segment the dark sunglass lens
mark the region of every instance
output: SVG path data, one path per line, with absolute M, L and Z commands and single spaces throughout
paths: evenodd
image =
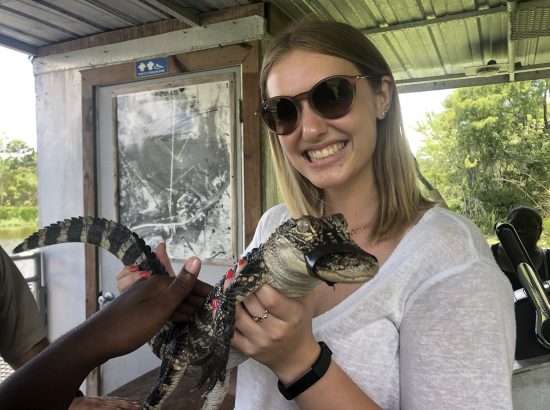
M 353 103 L 354 95 L 353 85 L 346 79 L 341 77 L 337 77 L 333 78 L 329 78 L 318 85 L 313 91 L 311 99 L 317 111 L 325 117 L 328 118 L 333 119 L 341 117 L 348 113 Z
M 287 134 L 291 132 L 295 129 L 298 117 L 297 109 L 293 101 L 287 98 L 276 98 L 269 100 L 264 104 L 263 110 L 263 120 L 270 130 L 278 134 Z

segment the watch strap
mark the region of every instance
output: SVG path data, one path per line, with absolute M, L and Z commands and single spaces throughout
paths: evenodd
M 317 343 L 320 345 L 321 349 L 319 356 L 313 364 L 308 372 L 297 380 L 292 383 L 288 386 L 285 386 L 279 379 L 278 384 L 278 388 L 280 392 L 287 400 L 291 400 L 302 393 L 318 381 L 326 372 L 330 366 L 332 353 L 328 346 L 323 342 L 321 341 Z

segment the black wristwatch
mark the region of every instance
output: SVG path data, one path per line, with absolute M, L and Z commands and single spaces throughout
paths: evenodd
M 291 400 L 305 391 L 320 379 L 327 371 L 330 365 L 332 352 L 324 342 L 320 341 L 319 344 L 321 348 L 320 355 L 312 365 L 311 370 L 288 386 L 285 387 L 283 383 L 279 380 L 278 383 L 278 388 L 280 392 L 287 400 Z

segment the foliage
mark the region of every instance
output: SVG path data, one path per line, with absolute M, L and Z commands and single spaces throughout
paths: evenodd
M 522 204 L 538 208 L 544 217 L 550 216 L 550 130 L 547 111 L 549 88 L 549 80 L 536 81 L 457 89 L 444 102 L 445 110 L 437 115 L 429 114 L 426 121 L 418 127 L 425 135 L 424 143 L 417 155 L 420 168 L 425 177 L 438 189 L 450 208 L 470 218 L 486 233 L 492 232 L 495 221 L 504 219 L 511 207 Z
M 550 218 L 545 218 L 547 219 L 543 219 L 543 231 L 540 239 L 538 243 L 538 246 L 546 248 L 550 248 Z
M 4 136 L 0 136 L 0 207 L 11 206 L 36 207 L 37 203 L 37 191 L 36 152 L 34 148 L 30 147 L 22 140 L 9 140 Z
M 38 211 L 37 207 L 0 207 L 0 220 L 17 219 L 26 222 L 33 222 L 37 220 L 38 216 Z

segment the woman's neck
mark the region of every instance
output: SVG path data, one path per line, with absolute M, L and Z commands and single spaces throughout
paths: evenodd
M 349 230 L 363 230 L 370 232 L 369 226 L 372 222 L 377 212 L 379 205 L 378 195 L 365 193 L 361 195 L 338 192 L 332 192 L 324 192 L 323 198 L 324 206 L 324 215 L 329 215 L 339 213 L 344 215 L 348 223 Z

